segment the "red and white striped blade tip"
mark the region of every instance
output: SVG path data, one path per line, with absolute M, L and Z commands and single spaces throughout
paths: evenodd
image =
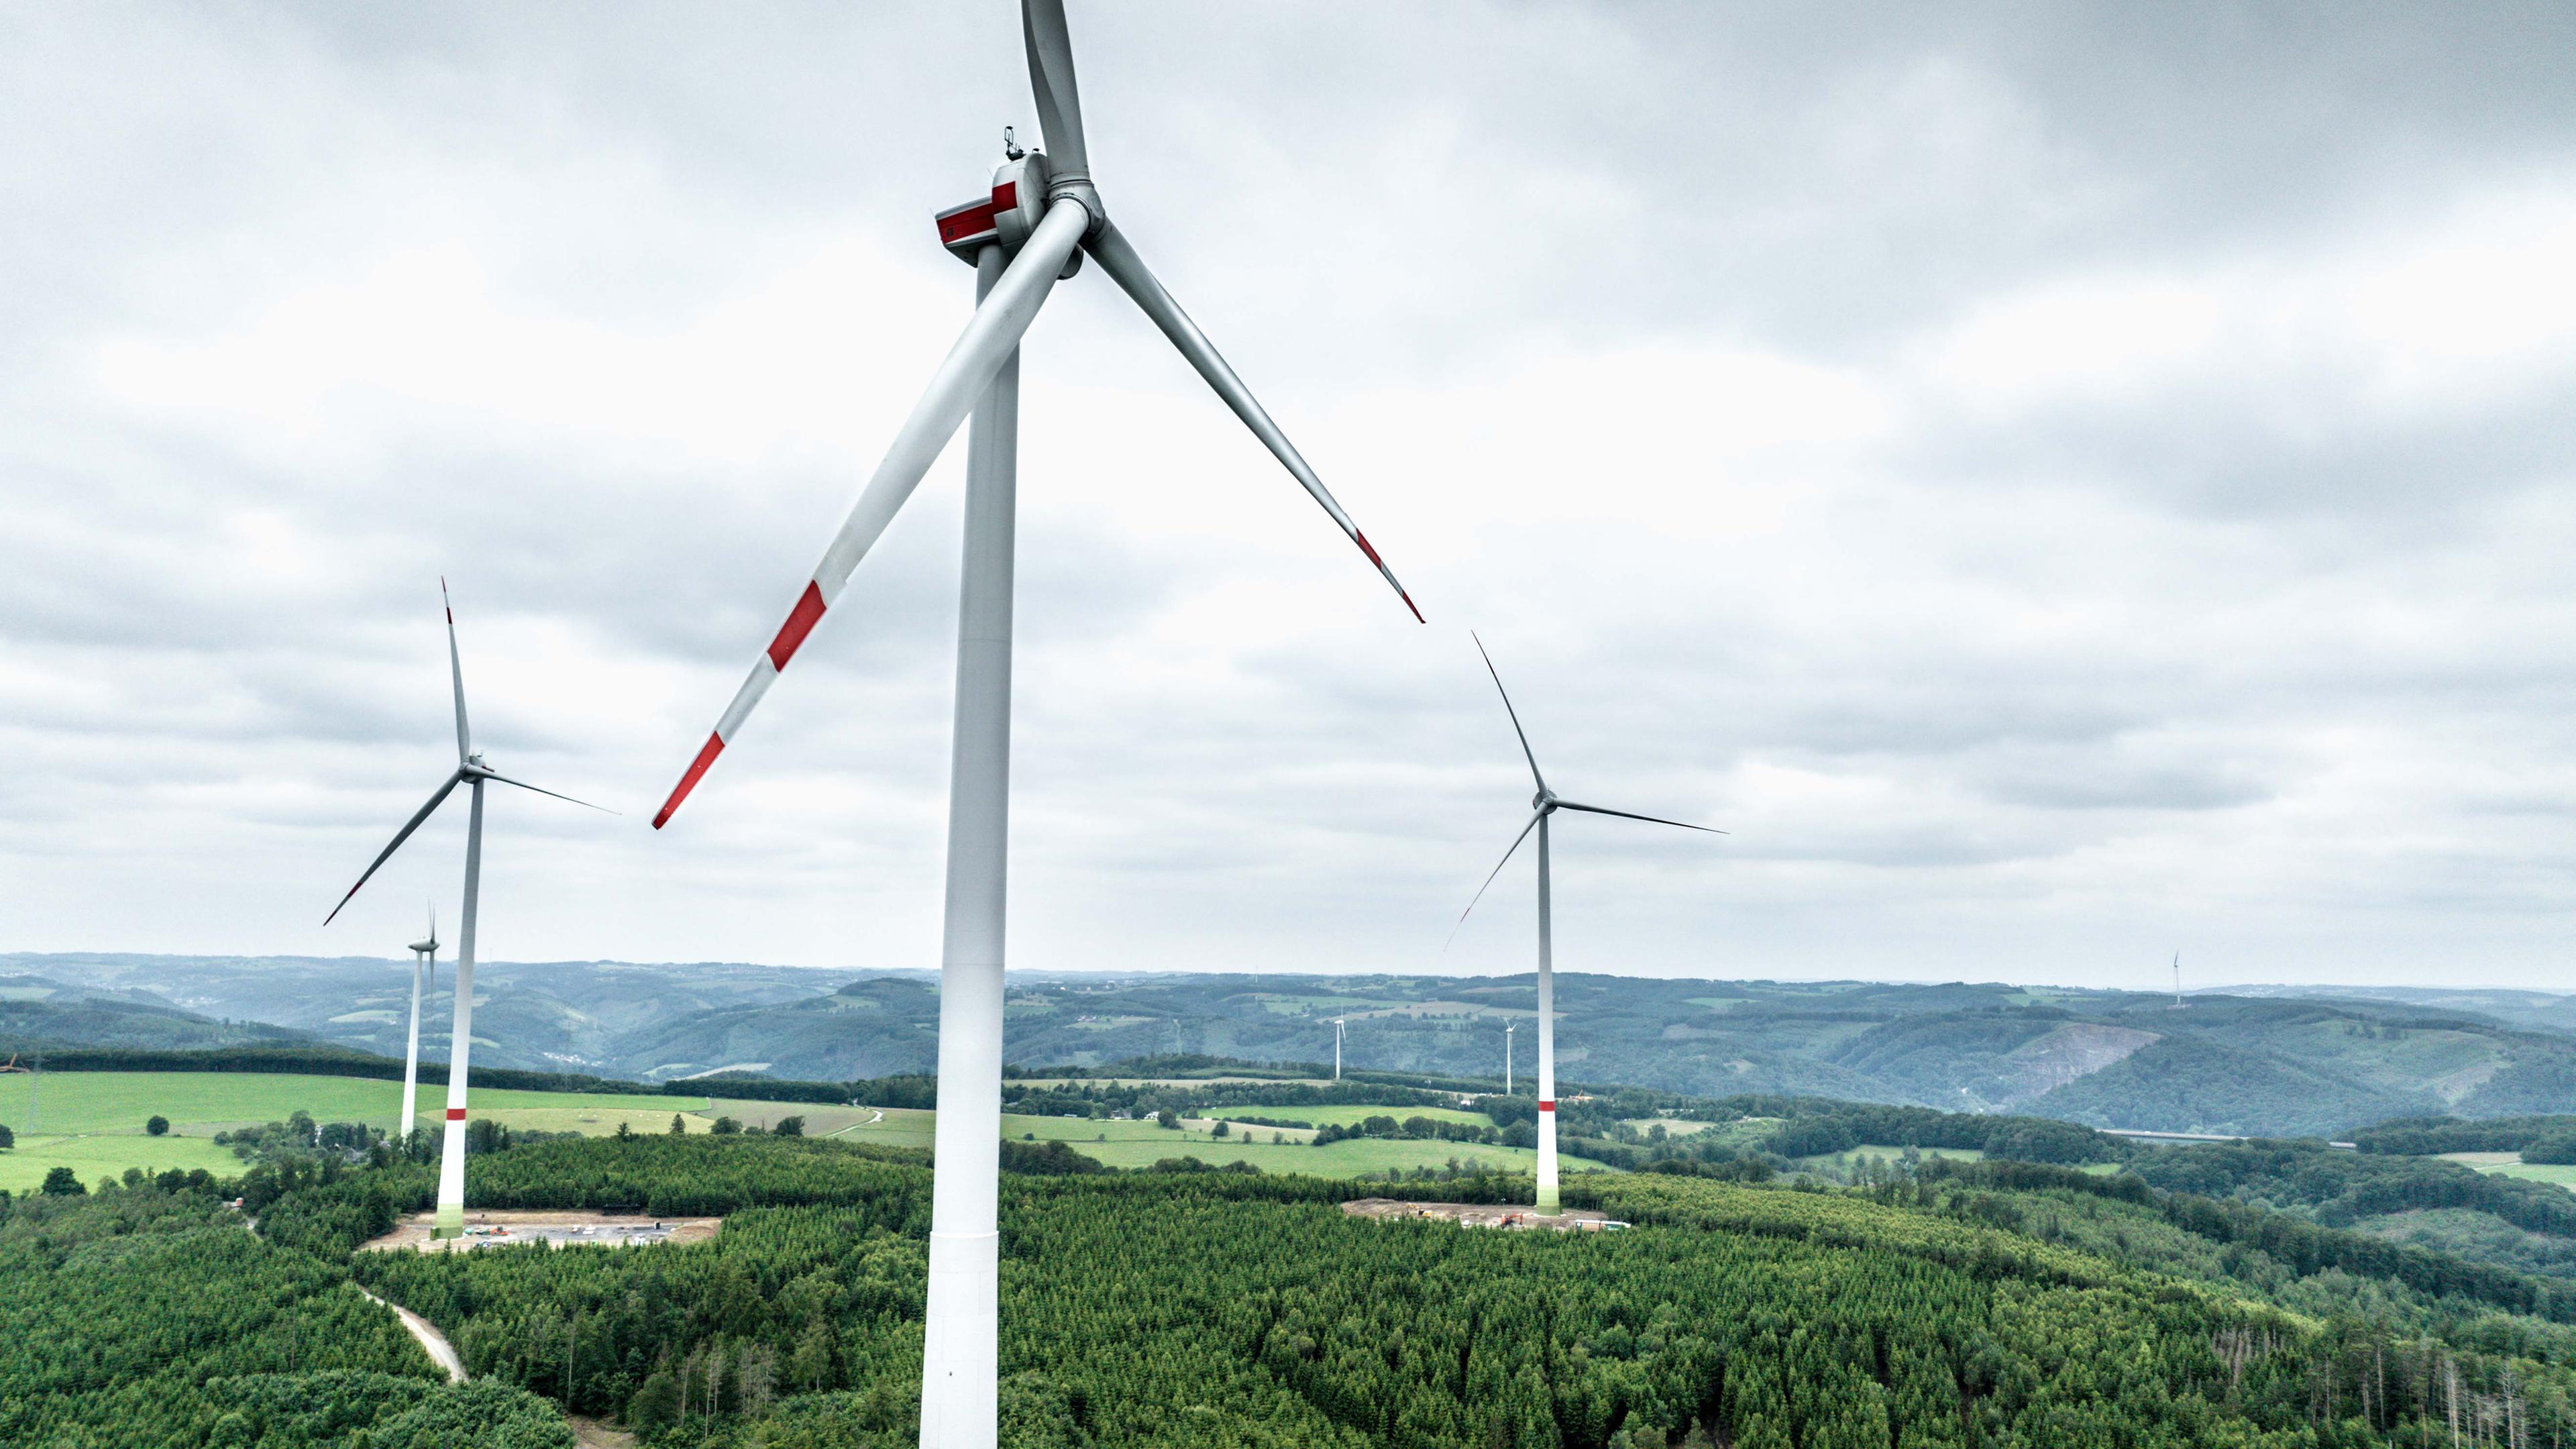
M 725 746 L 721 737 L 712 732 L 652 821 L 653 828 L 659 830 L 664 826 L 695 787 Z
M 1397 593 L 1402 601 L 1418 622 L 1427 623 L 1418 607 L 1361 531 L 1354 528 L 1350 534 L 1364 554 Z
M 810 579 L 790 612 L 715 729 L 710 734 L 651 823 L 656 830 L 663 827 L 695 787 L 727 744 L 727 729 L 736 731 L 768 686 L 783 671 L 828 609 L 819 582 Z

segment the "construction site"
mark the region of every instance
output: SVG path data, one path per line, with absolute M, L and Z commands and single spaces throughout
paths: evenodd
M 1594 1210 L 1566 1209 L 1553 1216 L 1542 1216 L 1527 1205 L 1416 1202 L 1381 1198 L 1365 1198 L 1342 1203 L 1345 1214 L 1376 1219 L 1431 1219 L 1451 1222 L 1463 1227 L 1511 1230 L 1545 1230 L 1563 1232 L 1625 1231 L 1630 1225 Z
M 555 1247 L 590 1245 L 615 1247 L 703 1242 L 714 1238 L 722 1220 L 714 1217 L 662 1218 L 574 1211 L 496 1210 L 469 1213 L 461 1236 L 442 1239 L 434 1235 L 435 1213 L 416 1213 L 403 1220 L 392 1231 L 361 1245 L 360 1251 L 389 1252 L 406 1251 L 429 1252 L 542 1243 Z

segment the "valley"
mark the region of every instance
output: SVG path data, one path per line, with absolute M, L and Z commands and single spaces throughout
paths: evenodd
M 2047 1116 L 2097 1127 L 2242 1135 L 2334 1135 L 2389 1118 L 2442 1112 L 2482 1118 L 2555 1110 L 2576 1099 L 2576 1012 L 2567 998 L 2528 992 L 2278 991 L 2193 994 L 2182 1009 L 2160 994 L 1994 985 L 1670 981 L 1564 973 L 1559 977 L 1560 1065 L 1567 1078 L 1701 1095 L 1784 1094 Z M 663 1084 L 733 1069 L 789 1080 L 846 1081 L 928 1071 L 935 1051 L 938 990 L 926 974 L 832 973 L 752 966 L 492 962 L 478 968 L 477 1063 Z M 1347 1020 L 1346 1056 L 1352 1071 L 1499 1080 L 1505 1023 L 1534 1019 L 1532 978 L 1210 975 L 1062 979 L 1014 975 L 1006 999 L 1005 1060 L 1030 1072 L 1173 1054 L 1328 1067 L 1335 1016 Z M 305 1041 L 399 1054 L 395 1007 L 409 968 L 389 961 L 0 955 L 0 1051 L 89 1046 L 195 1047 Z M 424 1053 L 443 1059 L 444 997 L 425 1006 Z

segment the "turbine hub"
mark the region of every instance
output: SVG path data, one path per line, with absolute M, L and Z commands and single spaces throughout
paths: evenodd
M 1533 796 L 1532 802 L 1534 810 L 1543 811 L 1549 811 L 1554 808 L 1557 798 L 1552 791 L 1542 789 Z

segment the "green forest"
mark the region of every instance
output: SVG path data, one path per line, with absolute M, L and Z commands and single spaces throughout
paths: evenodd
M 2576 1419 L 2576 1308 L 2556 1280 L 2374 1237 L 2224 1194 L 2264 1164 L 2201 1168 L 2200 1192 L 2024 1161 L 1861 1163 L 1848 1183 L 1716 1181 L 1694 1160 L 1574 1180 L 1568 1196 L 1635 1226 L 1610 1235 L 1500 1232 L 1346 1215 L 1338 1204 L 1362 1193 L 1452 1200 L 1525 1201 L 1527 1180 L 1472 1172 L 1366 1185 L 1240 1172 L 1012 1173 L 1004 1194 L 1004 1443 L 1077 1449 L 1164 1445 L 1635 1449 L 1639 1446 L 2441 1445 L 2557 1444 Z M 472 1200 L 489 1207 L 589 1207 L 725 1217 L 712 1242 L 640 1249 L 507 1247 L 450 1256 L 351 1251 L 430 1199 L 431 1169 L 402 1155 L 275 1157 L 233 1184 L 169 1173 L 0 1205 L 0 1443 L 52 1446 L 569 1446 L 563 1408 L 627 1424 L 653 1446 L 798 1449 L 912 1443 L 930 1174 L 916 1153 L 750 1134 L 525 1141 L 471 1158 Z M 361 1288 L 421 1313 L 447 1332 L 474 1378 L 450 1388 Z
M 343 1260 L 270 1246 L 253 1236 L 201 1174 L 95 1193 L 72 1190 L 41 1193 L 7 1203 L 0 1229 L 0 1444 L 58 1449 L 153 1449 L 158 1446 L 261 1446 L 265 1449 L 445 1449 L 468 1444 L 504 1449 L 571 1449 L 574 1440 L 554 1406 L 500 1380 L 449 1386 L 386 1311 L 361 1296 Z

